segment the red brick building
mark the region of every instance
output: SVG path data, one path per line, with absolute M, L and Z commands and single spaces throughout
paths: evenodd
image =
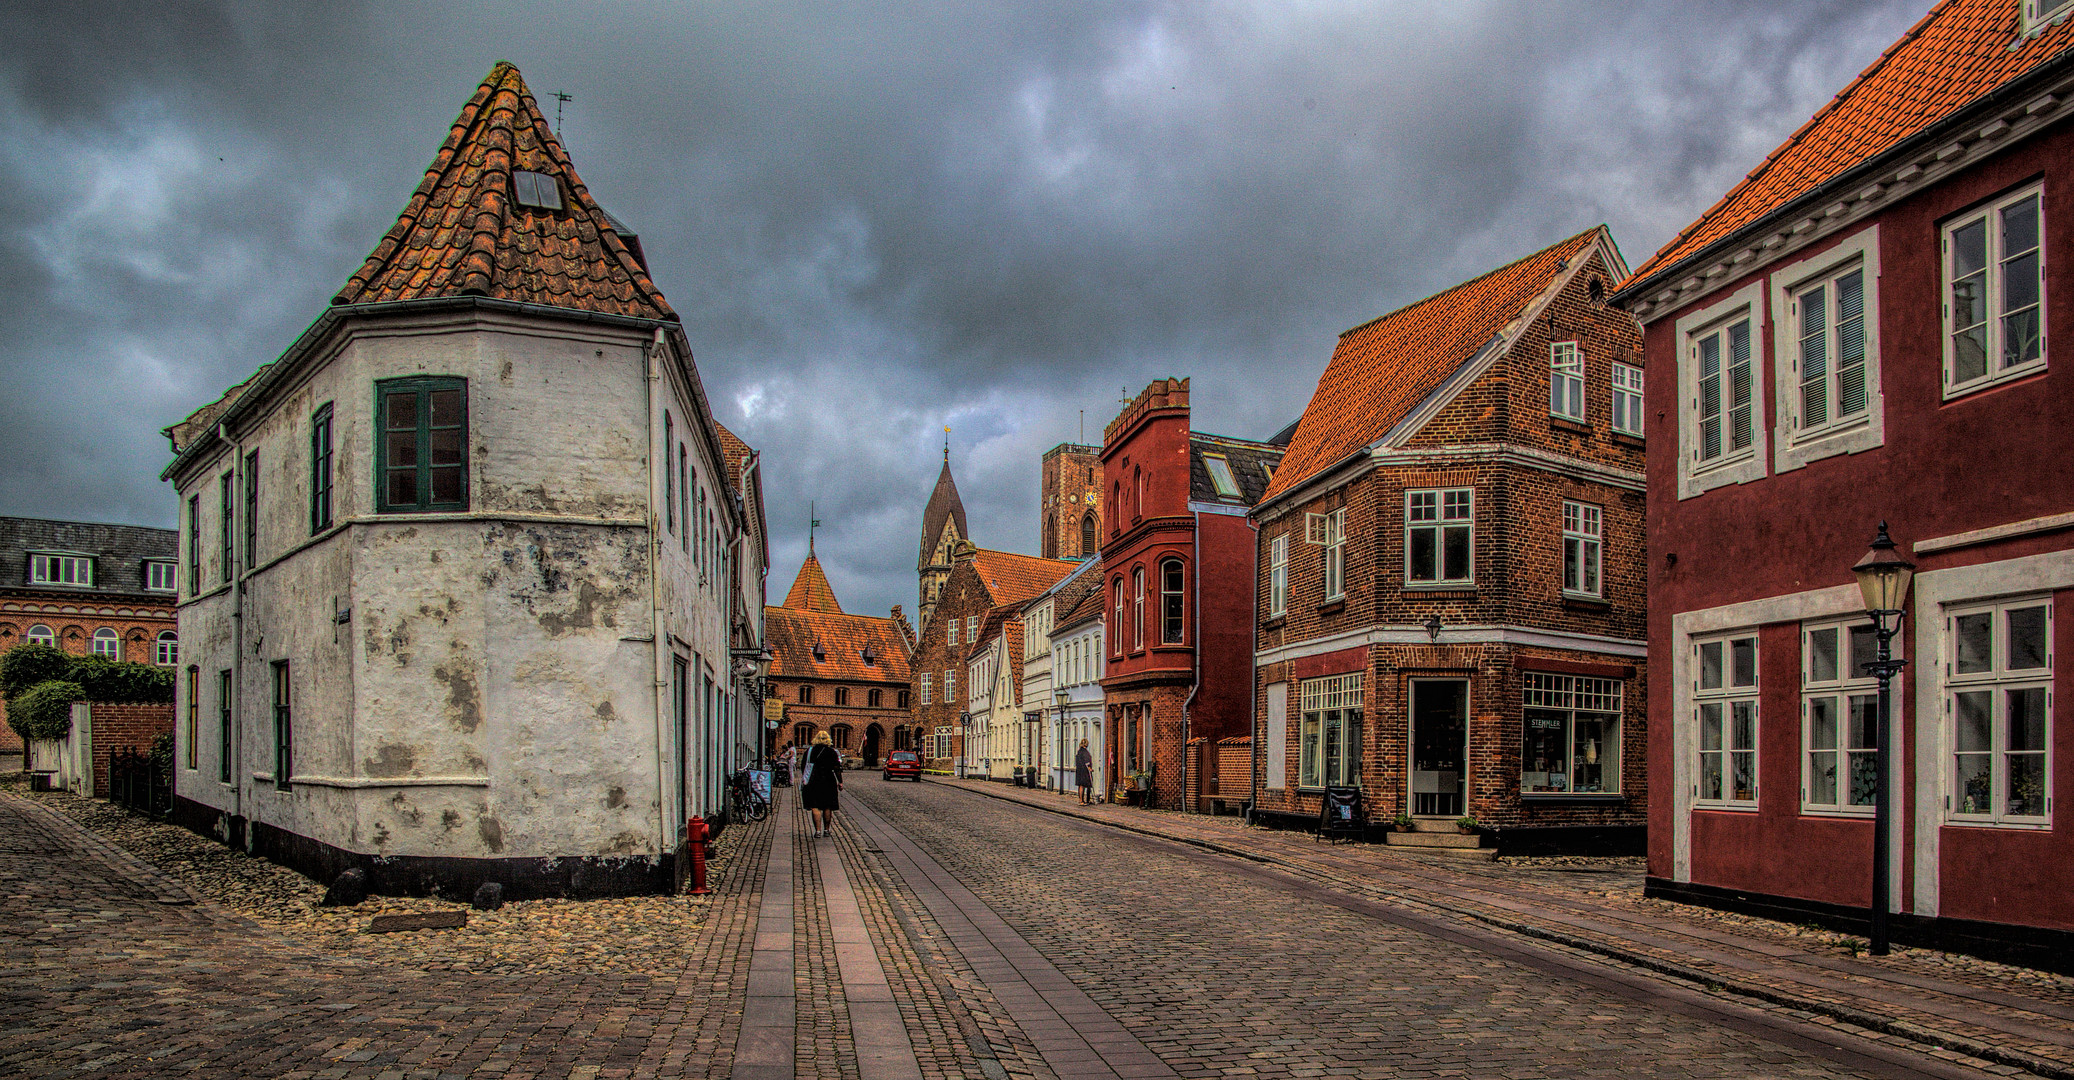
M 827 731 L 838 750 L 867 767 L 875 766 L 888 750 L 910 748 L 912 734 L 908 728 L 912 638 L 897 605 L 889 618 L 844 613 L 810 544 L 810 553 L 793 582 L 783 605 L 764 608 L 765 641 L 773 656 L 769 675 L 771 696 L 784 703 L 785 714 L 775 744 L 808 747 L 817 733 Z
M 1100 448 L 1064 442 L 1044 453 L 1041 464 L 1040 553 L 1045 558 L 1089 558 L 1097 553 L 1101 544 Z
M 927 619 L 921 624 L 912 662 L 912 724 L 923 741 L 922 750 L 928 768 L 949 771 L 968 754 L 963 735 L 967 726 L 965 672 L 973 646 L 979 642 L 983 624 L 997 611 L 1013 616 L 1019 607 L 1051 587 L 1073 569 L 1076 563 L 981 549 L 961 539 L 949 551 L 949 565 Z
M 1264 813 L 1317 821 L 1325 787 L 1358 787 L 1368 821 L 1408 814 L 1440 826 L 1462 815 L 1478 820 L 1502 850 L 1641 850 L 1645 814 L 1643 450 L 1638 325 L 1603 299 L 1627 271 L 1609 233 L 1601 226 L 1343 333 L 1254 518 L 1259 530 L 1255 805 Z
M 178 532 L 137 526 L 0 517 L 0 654 L 24 642 L 41 642 L 77 655 L 95 654 L 134 662 L 176 666 L 179 654 L 173 606 L 178 572 Z M 11 728 L 0 722 L 0 756 L 23 754 L 23 743 Z
M 1917 568 L 1894 649 L 1908 664 L 1893 685 L 1888 892 L 1895 940 L 1981 950 L 2063 967 L 2074 950 L 2074 835 L 2054 818 L 2074 790 L 2074 716 L 2056 684 L 2074 676 L 2074 650 L 2055 651 L 2057 629 L 2074 621 L 2074 478 L 2058 462 L 2074 423 L 2074 359 L 2064 344 L 2074 323 L 2074 279 L 2064 259 L 2074 220 L 2074 8 L 2009 0 L 1953 0 L 1937 7 L 1618 291 L 1646 325 L 1651 549 L 1652 682 L 1650 892 L 1863 928 L 1872 902 L 1878 729 L 1874 626 L 1851 573 L 1882 520 Z
M 1263 494 L 1282 451 L 1279 446 L 1194 432 L 1191 428 L 1188 380 L 1167 379 L 1151 383 L 1106 429 L 1101 457 L 1110 518 L 1102 549 L 1108 661 L 1104 677 L 1107 775 L 1120 781 L 1150 772 L 1156 806 L 1180 807 L 1186 787 L 1186 745 L 1194 738 L 1222 739 L 1249 729 L 1255 537 L 1245 512 Z

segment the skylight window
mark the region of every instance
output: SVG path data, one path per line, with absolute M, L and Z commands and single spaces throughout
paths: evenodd
M 513 171 L 514 198 L 519 205 L 549 210 L 561 210 L 563 205 L 558 185 L 554 177 L 547 174 L 525 171 Z
M 1224 456 L 1204 455 L 1205 466 L 1216 492 L 1222 497 L 1239 497 L 1241 493 L 1229 463 Z

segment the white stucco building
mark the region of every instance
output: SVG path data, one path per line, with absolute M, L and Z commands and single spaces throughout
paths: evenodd
M 176 812 L 184 823 L 327 880 L 351 866 L 366 870 L 376 891 L 465 894 L 481 881 L 502 882 L 510 896 L 623 894 L 667 889 L 682 823 L 721 810 L 724 777 L 754 745 L 756 716 L 736 659 L 759 651 L 765 557 L 756 455 L 713 420 L 681 323 L 647 275 L 639 241 L 593 201 L 514 67 L 500 62 L 467 104 L 400 218 L 323 314 L 278 360 L 169 431 L 181 508 L 179 739 Z
M 1073 792 L 1073 761 L 1080 737 L 1090 737 L 1090 746 L 1099 759 L 1103 694 L 1100 686 L 1098 644 L 1090 644 L 1088 620 L 1094 620 L 1094 642 L 1099 642 L 1099 558 L 1089 558 L 1048 590 L 1025 605 L 1025 652 L 1022 670 L 1022 725 L 1015 764 L 1037 770 L 1039 785 Z M 1062 709 L 1057 694 L 1062 689 L 1067 692 L 1067 704 Z

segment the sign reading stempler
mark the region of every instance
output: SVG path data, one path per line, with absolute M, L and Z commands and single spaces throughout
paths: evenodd
M 763 713 L 763 718 L 768 721 L 782 721 L 784 711 L 784 702 L 777 698 L 768 698 L 764 700 Z

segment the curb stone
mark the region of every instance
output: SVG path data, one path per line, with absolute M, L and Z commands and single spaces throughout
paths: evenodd
M 1472 920 L 1513 933 L 1600 956 L 1695 985 L 1710 992 L 1751 998 L 1771 1005 L 1808 1012 L 1922 1045 L 1965 1055 L 2056 1080 L 2074 1080 L 2074 1067 L 1903 1021 L 1750 982 L 1726 978 L 1555 930 L 1485 913 L 1452 908 L 1397 894 L 1393 902 Z M 1209 850 L 1309 876 L 1334 880 L 1331 876 L 1281 858 L 1199 838 L 1180 836 L 1151 828 L 1104 819 L 967 785 L 929 777 L 926 781 L 977 796 L 1008 802 L 1096 825 Z

